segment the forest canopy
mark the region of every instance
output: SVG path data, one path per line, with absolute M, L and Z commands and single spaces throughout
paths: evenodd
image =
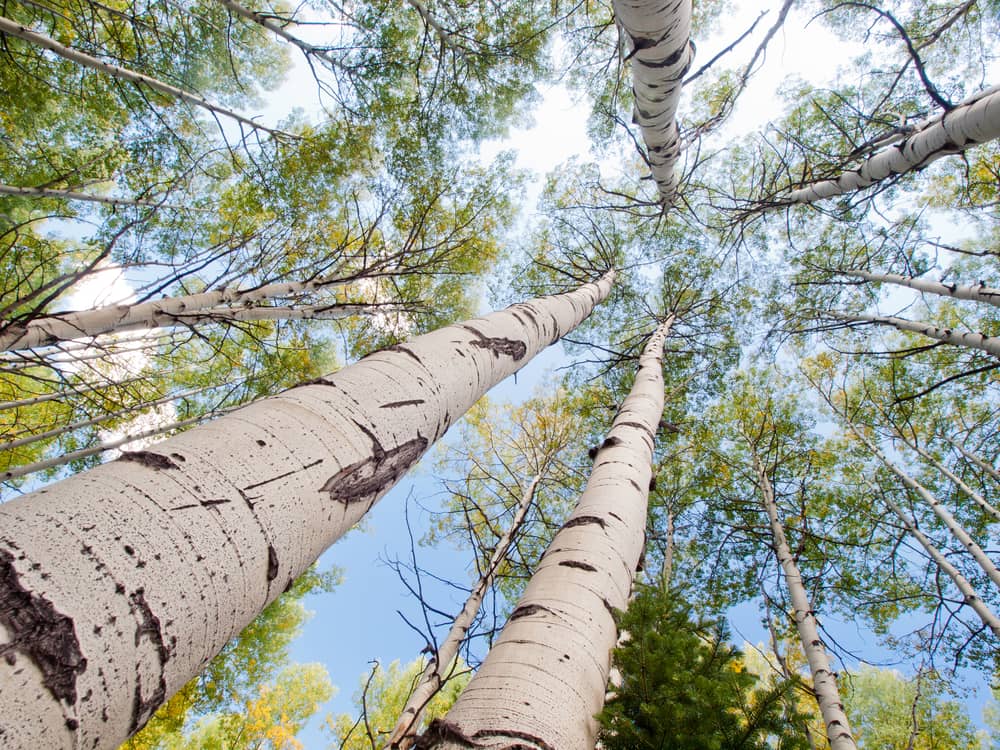
M 1000 5 L 982 0 L 925 3 L 793 0 L 753 9 L 730 2 L 430 0 L 287 3 L 214 0 L 9 0 L 0 13 L 0 710 L 0 744 L 12 747 L 298 747 L 591 749 L 601 747 L 782 748 L 993 748 L 999 710 L 986 691 L 1000 679 L 999 553 L 1000 192 Z M 387 495 L 402 538 L 389 565 L 408 603 L 379 590 L 354 617 L 401 627 L 360 678 L 354 706 L 316 730 L 334 688 L 323 665 L 297 663 L 290 652 L 310 605 L 332 618 L 354 573 L 316 572 L 317 559 Z M 567 142 L 584 127 L 590 145 L 543 174 L 517 152 L 546 129 Z M 544 119 L 555 96 L 573 101 L 572 126 Z M 358 649 L 331 638 L 318 658 L 331 662 Z M 529 362 L 552 345 L 549 373 Z

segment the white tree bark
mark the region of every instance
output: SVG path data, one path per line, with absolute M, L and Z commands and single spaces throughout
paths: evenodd
M 161 93 L 172 96 L 216 114 L 224 116 L 255 129 L 263 131 L 275 136 L 294 137 L 287 133 L 265 127 L 233 111 L 212 103 L 199 95 L 181 89 L 172 85 L 129 69 L 105 62 L 80 51 L 64 46 L 55 40 L 4 17 L 0 17 L 0 33 L 21 39 L 63 58 L 108 74 L 118 79 L 144 85 Z
M 908 441 L 900 435 L 900 439 L 943 474 L 960 490 L 968 496 L 984 511 L 996 521 L 1000 521 L 1000 512 L 981 495 L 972 488 L 945 465 L 927 451 L 916 444 Z
M 869 323 L 894 327 L 900 330 L 917 333 L 949 344 L 982 350 L 1000 358 L 1000 337 L 986 335 L 982 333 L 962 332 L 957 332 L 951 329 L 938 327 L 922 322 L 909 320 L 893 316 L 884 316 L 859 313 L 855 314 L 849 314 L 834 312 L 826 312 L 825 315 L 843 321 L 857 323 Z
M 971 555 L 995 585 L 1000 586 L 1000 570 L 950 513 L 930 491 L 911 477 L 900 467 L 888 458 L 878 446 L 852 427 L 852 430 L 857 437 L 880 461 L 896 475 L 905 486 L 914 491 L 930 506 L 935 514 L 949 530 L 955 538 Z
M 611 273 L 570 293 L 530 300 L 485 317 L 449 326 L 378 352 L 331 375 L 258 402 L 164 441 L 153 450 L 138 451 L 0 506 L 0 655 L 0 743 L 6 748 L 113 748 L 144 724 L 155 709 L 200 670 L 220 649 L 360 518 L 481 395 L 580 323 L 611 290 Z
M 794 618 L 802 647 L 807 659 L 813 681 L 814 694 L 822 716 L 831 750 L 858 750 L 840 695 L 835 676 L 821 638 L 814 612 L 799 570 L 786 539 L 783 526 L 778 516 L 772 483 L 758 457 L 755 453 L 753 457 L 758 487 L 771 529 L 774 552 L 782 569 L 794 613 Z
M 888 146 L 866 160 L 858 169 L 846 172 L 836 179 L 821 181 L 790 192 L 786 197 L 787 203 L 807 203 L 866 188 L 893 175 L 897 175 L 921 168 L 944 156 L 959 153 L 969 148 L 1000 137 L 1000 87 L 991 87 L 969 98 L 950 111 L 918 124 L 899 141 Z
M 966 450 L 960 445 L 956 441 L 946 438 L 947 441 L 967 459 L 984 471 L 988 475 L 992 477 L 995 481 L 1000 482 L 1000 474 L 995 467 L 974 454 Z
M 676 167 L 680 151 L 680 138 L 676 118 L 683 78 L 693 60 L 693 48 L 690 41 L 692 6 L 691 0 L 671 0 L 665 3 L 648 0 L 611 0 L 616 20 L 631 42 L 632 49 L 629 57 L 632 67 L 633 90 L 635 99 L 633 120 L 640 128 L 654 180 L 664 205 L 672 204 L 678 183 Z
M 129 206 L 159 208 L 178 210 L 186 210 L 205 211 L 205 209 L 187 208 L 180 206 L 174 206 L 153 200 L 144 200 L 108 197 L 68 190 L 46 188 L 14 186 L 0 184 L 0 194 L 25 197 L 57 198 L 67 200 L 74 200 L 97 203 L 114 206 Z
M 246 289 L 227 288 L 133 304 L 115 304 L 87 310 L 58 313 L 36 318 L 24 325 L 11 323 L 0 336 L 0 349 L 7 350 L 37 348 L 67 341 L 104 334 L 196 323 L 201 316 L 245 320 L 251 315 L 258 304 L 284 298 L 294 297 L 345 283 L 341 277 L 293 282 L 277 282 Z M 346 315 L 362 313 L 374 305 L 329 305 L 329 309 L 343 308 Z
M 497 569 L 506 558 L 510 547 L 533 503 L 537 487 L 543 475 L 537 473 L 524 490 L 516 512 L 508 529 L 499 539 L 485 571 L 471 592 L 458 616 L 454 620 L 447 635 L 428 664 L 400 714 L 399 718 L 384 747 L 396 750 L 408 750 L 413 747 L 425 708 L 441 688 L 451 673 L 460 648 L 481 607 L 483 599 L 493 582 Z
M 901 508 L 885 493 L 882 497 L 886 503 L 902 522 L 907 531 L 916 539 L 937 566 L 951 578 L 962 595 L 964 603 L 974 610 L 981 620 L 996 636 L 1000 637 L 1000 620 L 983 601 L 969 582 L 957 569 L 916 526 L 915 522 L 903 512 Z M 881 490 L 869 481 L 869 485 L 877 494 Z
M 949 284 L 918 278 L 889 273 L 876 273 L 863 270 L 847 269 L 838 269 L 836 273 L 879 283 L 887 283 L 904 286 L 923 292 L 965 300 L 983 302 L 1000 307 L 1000 289 L 988 287 L 981 282 L 976 286 Z
M 601 709 L 608 680 L 611 653 L 618 636 L 611 610 L 626 608 L 635 572 L 643 547 L 654 439 L 665 402 L 661 352 L 673 318 L 658 327 L 643 352 L 633 388 L 619 409 L 607 438 L 598 451 L 588 484 L 570 518 L 553 539 L 502 632 L 483 663 L 444 720 L 432 721 L 419 747 L 437 750 L 520 748 L 535 750 L 593 750 L 597 727 L 594 716 Z

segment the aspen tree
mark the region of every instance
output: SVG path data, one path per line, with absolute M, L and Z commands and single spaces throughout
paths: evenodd
M 800 572 L 786 538 L 783 524 L 778 516 L 773 487 L 766 470 L 755 451 L 753 461 L 762 504 L 767 515 L 772 535 L 774 553 L 781 567 L 794 611 L 794 619 L 802 647 L 807 659 L 813 681 L 813 689 L 823 720 L 831 750 L 856 750 L 857 746 L 839 693 L 835 674 L 832 669 L 818 629 L 816 618 Z
M 374 505 L 445 431 L 487 390 L 579 324 L 610 291 L 615 273 L 567 293 L 534 299 L 481 318 L 449 326 L 373 354 L 339 372 L 261 400 L 217 420 L 0 506 L 0 654 L 0 742 L 9 748 L 112 748 L 143 726 L 156 708 L 204 666 L 222 647 Z
M 478 671 L 444 719 L 431 722 L 418 747 L 446 750 L 473 747 L 489 749 L 517 747 L 552 750 L 592 750 L 596 737 L 595 715 L 603 704 L 610 666 L 610 655 L 618 636 L 612 611 L 626 608 L 643 547 L 654 438 L 664 406 L 663 345 L 674 319 L 671 315 L 658 327 L 643 350 L 633 388 L 618 411 L 607 437 L 596 452 L 593 470 L 580 500 L 566 523 L 554 537 L 503 630 Z

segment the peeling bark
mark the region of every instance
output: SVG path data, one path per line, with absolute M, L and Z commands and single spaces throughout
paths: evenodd
M 969 148 L 1000 137 L 1000 87 L 992 87 L 976 94 L 949 111 L 916 125 L 898 141 L 864 161 L 858 169 L 846 172 L 836 179 L 821 181 L 790 192 L 786 199 L 788 203 L 807 203 L 863 189 L 892 176 L 923 168 L 943 156 L 960 153 Z
M 831 667 L 819 630 L 814 611 L 800 573 L 786 538 L 783 525 L 778 516 L 772 483 L 756 452 L 753 457 L 758 488 L 771 530 L 774 553 L 782 569 L 794 613 L 794 619 L 802 647 L 807 659 L 813 681 L 813 690 L 823 720 L 831 750 L 856 750 L 857 746 L 840 696 L 835 674 Z
M 611 290 L 612 272 L 572 292 L 522 303 L 537 312 L 538 327 L 522 325 L 509 309 L 469 322 L 487 338 L 523 341 L 527 350 L 521 361 L 472 345 L 478 338 L 459 325 L 446 327 L 370 356 L 325 378 L 324 383 L 295 387 L 169 439 L 148 450 L 174 466 L 130 460 L 113 461 L 0 506 L 0 549 L 16 550 L 11 566 L 24 593 L 43 598 L 73 623 L 84 667 L 72 679 L 76 699 L 70 707 L 51 694 L 40 671 L 0 659 L 0 704 L 5 748 L 117 748 L 136 724 L 187 681 L 332 543 L 354 525 L 392 484 L 388 477 L 403 472 L 422 440 L 429 446 L 490 387 L 518 370 L 527 360 L 580 323 Z M 16 638 L 5 623 L 0 629 L 0 648 L 9 653 Z M 381 404 L 422 399 L 419 408 L 382 409 Z M 328 480 L 341 475 L 342 487 Z
M 630 40 L 632 48 L 628 58 L 632 66 L 633 91 L 635 99 L 633 121 L 639 125 L 647 150 L 647 158 L 663 205 L 670 205 L 673 201 L 678 183 L 676 166 L 680 152 L 680 137 L 676 118 L 683 78 L 693 61 L 693 46 L 690 40 L 692 0 L 670 0 L 666 3 L 647 0 L 612 0 L 616 21 Z
M 516 747 L 531 750 L 593 750 L 597 728 L 594 716 L 602 708 L 612 652 L 618 636 L 613 610 L 626 609 L 636 566 L 643 549 L 652 453 L 650 436 L 662 414 L 664 398 L 661 352 L 673 318 L 657 328 L 642 354 L 634 387 L 619 409 L 605 444 L 599 451 L 588 483 L 569 522 L 556 534 L 502 632 L 487 657 L 445 719 L 455 733 L 445 738 L 426 733 L 419 747 L 440 750 L 474 747 L 492 750 Z M 577 519 L 602 519 L 602 523 L 573 521 Z M 638 479 L 638 490 L 628 478 Z

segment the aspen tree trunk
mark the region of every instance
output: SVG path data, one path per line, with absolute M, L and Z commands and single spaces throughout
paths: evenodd
M 115 748 L 145 723 L 158 706 L 191 678 L 233 637 L 372 507 L 444 432 L 488 389 L 525 365 L 533 356 L 577 326 L 610 291 L 614 274 L 569 293 L 535 299 L 480 318 L 449 326 L 375 353 L 333 374 L 257 402 L 162 442 L 153 450 L 138 451 L 0 506 L 0 655 L 0 744 L 7 748 Z
M 865 314 L 847 314 L 829 311 L 826 315 L 842 321 L 858 323 L 869 323 L 893 327 L 899 330 L 917 333 L 949 344 L 982 350 L 1000 358 L 1000 337 L 986 335 L 982 333 L 962 332 L 956 332 L 951 329 L 938 327 L 922 322 L 917 322 L 893 316 L 884 316 Z
M 201 96 L 181 89 L 172 85 L 129 69 L 112 64 L 65 46 L 53 39 L 30 29 L 5 17 L 0 17 L 0 33 L 15 37 L 48 51 L 57 56 L 77 63 L 86 67 L 106 73 L 116 78 L 138 84 L 142 84 L 156 91 L 179 99 L 219 115 L 227 117 L 252 128 L 266 132 L 274 136 L 295 137 L 290 134 L 265 127 L 242 115 L 213 103 Z
M 13 186 L 0 184 L 0 194 L 25 197 L 55 198 L 91 202 L 114 206 L 127 206 L 161 208 L 177 210 L 191 210 L 202 211 L 205 209 L 195 209 L 169 205 L 152 200 L 145 200 L 117 198 L 95 195 L 68 190 L 46 188 Z
M 903 512 L 899 506 L 886 495 L 882 498 L 902 522 L 907 530 L 918 542 L 928 554 L 936 565 L 952 579 L 962 596 L 964 603 L 974 610 L 981 620 L 996 636 L 1000 637 L 1000 620 L 983 601 L 969 582 L 916 526 L 915 522 Z M 880 492 L 879 488 L 869 482 L 869 486 L 876 492 Z
M 433 721 L 419 742 L 421 748 L 439 750 L 519 748 L 526 750 L 593 750 L 598 725 L 594 718 L 602 706 L 608 681 L 611 653 L 618 637 L 612 611 L 626 608 L 643 546 L 654 440 L 664 403 L 663 344 L 673 320 L 672 316 L 657 329 L 642 353 L 634 385 L 617 414 L 607 438 L 599 448 L 588 484 L 569 519 L 554 537 L 503 630 L 481 666 L 444 720 Z
M 317 280 L 312 282 L 287 282 L 268 284 L 252 289 L 225 289 L 167 298 L 136 304 L 116 304 L 88 310 L 52 314 L 37 318 L 23 325 L 10 323 L 0 335 L 0 349 L 11 350 L 44 347 L 66 341 L 105 334 L 226 320 L 245 320 L 299 317 L 316 317 L 341 311 L 341 317 L 377 310 L 378 305 L 350 304 L 310 306 L 291 313 L 288 307 L 255 306 L 260 303 L 305 293 L 336 284 L 335 280 Z
M 831 750 L 858 750 L 839 692 L 835 675 L 830 666 L 829 659 L 820 636 L 814 612 L 797 565 L 787 542 L 783 526 L 778 516 L 772 483 L 758 457 L 755 453 L 753 461 L 762 502 L 769 520 L 772 535 L 774 552 L 782 569 L 794 612 L 794 618 L 802 646 L 810 668 L 815 696 L 822 716 Z
M 328 51 L 310 44 L 288 32 L 283 26 L 267 16 L 251 10 L 232 0 L 219 0 L 224 6 L 232 12 L 263 27 L 297 47 L 308 56 L 314 55 L 334 66 L 343 69 L 341 63 L 331 56 Z
M 971 147 L 1000 137 L 1000 87 L 992 87 L 976 94 L 949 111 L 918 124 L 899 141 L 890 145 L 866 160 L 858 169 L 846 172 L 834 180 L 821 181 L 790 192 L 786 199 L 788 203 L 807 203 L 865 188 L 892 176 L 919 169 L 944 156 L 959 153 Z
M 995 480 L 1000 483 L 1000 473 L 989 463 L 978 456 L 967 451 L 960 445 L 947 437 L 946 439 L 949 443 L 960 452 L 963 456 L 985 472 Z
M 408 750 L 413 747 L 425 708 L 441 688 L 452 670 L 460 648 L 481 607 L 483 599 L 493 582 L 498 567 L 505 559 L 512 543 L 534 501 L 535 492 L 542 476 L 539 472 L 524 490 L 516 513 L 508 529 L 499 539 L 485 571 L 470 594 L 461 611 L 454 621 L 446 637 L 425 669 L 420 679 L 405 705 L 393 730 L 384 746 L 396 750 Z
M 996 521 L 1000 521 L 1000 512 L 993 506 L 979 493 L 972 488 L 946 466 L 927 451 L 917 445 L 906 440 L 900 434 L 900 439 L 943 474 L 959 489 L 968 496 L 984 511 Z
M 867 439 L 852 427 L 852 431 L 865 446 L 888 468 L 899 478 L 906 487 L 916 492 L 932 509 L 935 514 L 945 525 L 956 539 L 972 556 L 994 584 L 1000 587 L 1000 572 L 996 565 L 933 494 L 910 476 L 906 472 L 887 457 L 875 443 Z
M 648 0 L 611 0 L 616 20 L 633 46 L 628 58 L 632 67 L 633 90 L 635 99 L 633 121 L 639 125 L 647 150 L 647 158 L 663 204 L 672 204 L 678 183 L 676 167 L 680 151 L 680 138 L 676 118 L 683 78 L 693 59 L 693 48 L 690 41 L 692 6 L 691 0 L 671 0 L 665 3 Z
M 886 283 L 903 286 L 919 291 L 963 300 L 983 302 L 1000 307 L 1000 289 L 985 286 L 982 282 L 976 286 L 949 284 L 918 278 L 889 273 L 876 273 L 862 270 L 838 269 L 835 273 L 878 283 Z

